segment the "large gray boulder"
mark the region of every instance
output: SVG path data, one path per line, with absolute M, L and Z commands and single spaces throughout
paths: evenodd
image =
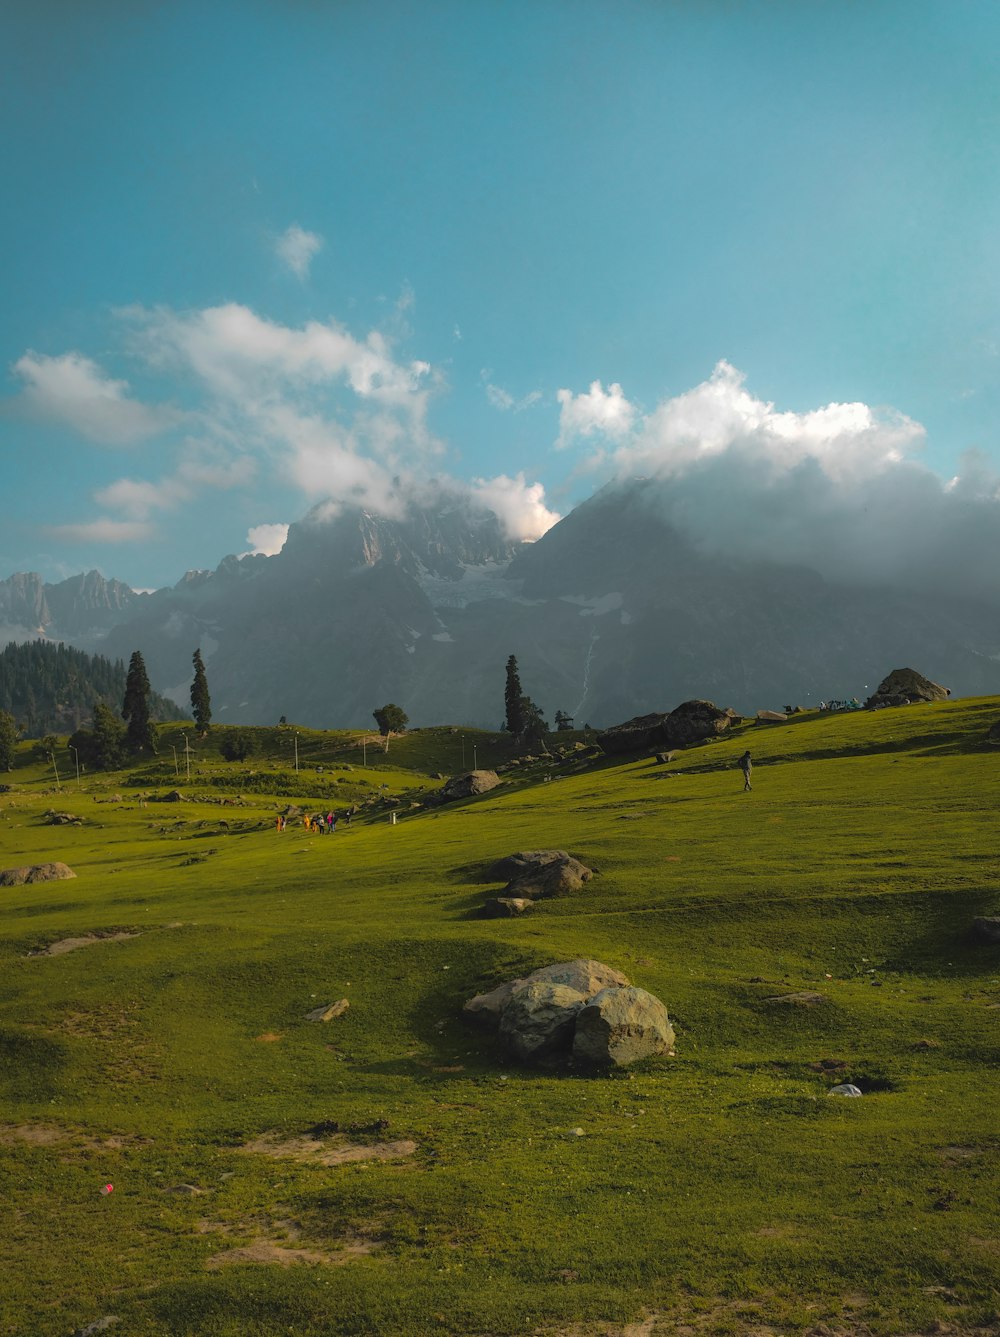
M 439 792 L 440 801 L 449 801 L 479 795 L 490 791 L 502 782 L 494 770 L 474 770 L 453 778 L 446 783 Z
M 573 1044 L 573 1056 L 577 1061 L 595 1066 L 627 1066 L 644 1058 L 673 1053 L 675 1035 L 664 1004 L 653 995 L 640 988 L 630 986 L 607 988 L 596 994 L 577 1013 Z
M 597 740 L 606 753 L 616 753 L 643 750 L 658 751 L 662 749 L 683 748 L 721 734 L 742 719 L 732 708 L 721 709 L 708 700 L 695 699 L 684 702 L 668 714 L 656 713 L 636 717 L 599 734 Z
M 537 969 L 526 977 L 525 983 L 548 983 L 564 985 L 582 994 L 587 1000 L 606 988 L 627 986 L 631 983 L 624 974 L 602 963 L 591 959 L 579 958 L 571 961 L 558 963 Z
M 558 858 L 535 867 L 527 869 L 511 880 L 505 889 L 505 895 L 509 897 L 536 899 L 570 894 L 580 889 L 593 875 L 593 870 L 567 853 Z
M 68 879 L 77 877 L 74 871 L 63 862 L 51 862 L 43 864 L 9 869 L 0 871 L 0 887 L 10 887 L 47 881 Z
M 875 709 L 885 706 L 916 702 L 927 702 L 947 699 L 951 694 L 949 689 L 931 681 L 915 670 L 906 668 L 892 670 L 879 685 L 875 693 L 865 702 L 866 708 Z
M 536 981 L 525 984 L 514 992 L 501 1013 L 499 1030 L 501 1041 L 515 1057 L 529 1061 L 568 1046 L 572 1038 L 577 1014 L 587 1001 L 584 994 L 563 984 Z

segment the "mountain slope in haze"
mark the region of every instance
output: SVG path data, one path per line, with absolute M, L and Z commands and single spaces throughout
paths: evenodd
M 401 519 L 319 506 L 292 529 L 276 557 L 225 558 L 214 572 L 189 572 L 175 587 L 140 596 L 111 581 L 105 591 L 89 576 L 79 603 L 60 604 L 63 589 L 22 575 L 0 583 L 0 617 L 49 615 L 45 632 L 123 659 L 140 647 L 155 685 L 186 705 L 193 649 L 203 649 L 216 721 L 273 723 L 281 716 L 318 727 L 367 726 L 373 709 L 391 700 L 403 706 L 414 724 L 464 722 L 496 728 L 503 716 L 504 665 L 511 652 L 518 658 L 523 686 L 550 717 L 561 708 L 582 724 L 604 725 L 702 696 L 744 712 L 868 693 L 891 668 L 909 664 L 961 695 L 1000 692 L 1000 603 L 937 590 L 837 583 L 806 567 L 751 561 L 706 551 L 667 523 L 663 480 L 633 480 L 607 486 L 531 545 L 507 541 L 495 514 L 442 498 L 435 505 L 412 506 Z

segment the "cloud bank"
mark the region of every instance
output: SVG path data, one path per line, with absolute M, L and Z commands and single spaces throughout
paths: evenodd
M 747 390 L 743 373 L 721 360 L 707 380 L 687 392 L 664 400 L 646 415 L 619 395 L 610 418 L 604 392 L 576 397 L 561 391 L 563 446 L 585 438 L 591 449 L 588 468 L 619 479 L 645 475 L 656 482 L 646 493 L 666 520 L 705 550 L 745 560 L 805 565 L 840 583 L 889 584 L 1000 598 L 996 573 L 1000 566 L 1000 481 L 981 456 L 966 455 L 960 476 L 946 482 L 920 462 L 926 436 L 923 426 L 894 409 L 876 410 L 862 403 L 834 403 L 803 413 L 780 411 Z

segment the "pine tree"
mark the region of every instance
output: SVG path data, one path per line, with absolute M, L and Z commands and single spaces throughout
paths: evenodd
M 561 710 L 557 710 L 555 714 L 554 719 L 557 731 L 568 731 L 573 729 L 573 719 L 565 712 Z
M 193 656 L 194 676 L 190 691 L 193 718 L 203 737 L 209 732 L 211 717 L 210 697 L 204 664 L 198 647 Z
M 121 711 L 122 718 L 127 721 L 125 740 L 127 747 L 134 752 L 146 749 L 156 753 L 156 730 L 150 719 L 149 708 L 150 684 L 141 653 L 137 650 L 131 656 L 126 682 L 125 693 Z
M 505 729 L 516 737 L 522 732 L 524 723 L 522 710 L 523 692 L 519 678 L 517 662 L 514 655 L 510 655 L 506 665 L 505 710 Z
M 548 731 L 548 726 L 539 707 L 528 696 L 522 696 L 520 705 L 522 724 L 517 739 L 518 743 L 533 748 L 540 747 L 545 751 L 545 736 Z
M 125 732 L 122 725 L 109 707 L 99 701 L 93 708 L 93 745 L 92 764 L 98 768 L 108 770 L 117 768 L 122 762 L 122 751 Z M 73 742 L 80 735 L 74 735 Z
M 17 736 L 16 724 L 13 716 L 6 712 L 0 710 L 0 771 L 12 770 Z

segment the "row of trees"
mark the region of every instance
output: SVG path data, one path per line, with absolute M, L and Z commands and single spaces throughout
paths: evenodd
M 107 704 L 95 702 L 90 729 L 77 729 L 68 742 L 85 764 L 97 769 L 116 769 L 128 754 L 157 751 L 157 730 L 150 713 L 151 687 L 142 654 L 135 650 L 129 663 L 120 720 Z M 516 656 L 510 655 L 506 667 L 504 727 L 520 746 L 543 746 L 549 728 L 538 705 L 522 690 Z M 193 718 L 203 737 L 209 732 L 212 718 L 210 694 L 200 647 L 193 652 L 193 677 L 190 694 Z M 18 734 L 13 717 L 0 710 L 0 770 L 11 769 Z M 390 733 L 404 730 L 409 719 L 400 706 L 390 703 L 372 712 L 380 731 L 387 741 Z M 251 735 L 226 736 L 222 751 L 228 760 L 244 760 L 252 750 Z M 574 720 L 563 711 L 555 712 L 556 731 L 571 730 Z

